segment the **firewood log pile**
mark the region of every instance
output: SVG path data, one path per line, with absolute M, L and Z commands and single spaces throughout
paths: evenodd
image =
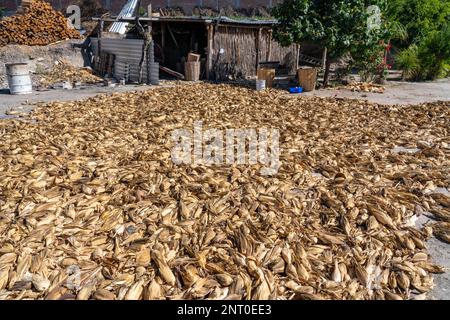
M 59 41 L 69 39 L 77 39 L 81 37 L 78 31 L 69 28 L 65 17 L 59 12 L 55 11 L 49 3 L 40 0 L 36 0 L 28 4 L 24 9 L 23 13 L 3 19 L 0 23 L 0 46 L 10 44 L 31 45 L 29 46 L 46 45 Z

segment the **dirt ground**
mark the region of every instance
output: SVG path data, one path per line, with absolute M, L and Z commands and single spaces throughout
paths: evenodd
M 375 103 L 388 105 L 405 104 L 417 104 L 436 101 L 450 101 L 450 79 L 439 80 L 441 81 L 422 83 L 392 82 L 386 85 L 386 92 L 383 94 L 354 92 L 344 89 L 340 90 L 332 89 L 318 90 L 313 93 L 307 93 L 302 95 L 311 96 L 345 98 L 364 100 Z M 111 87 L 93 86 L 80 89 L 66 90 L 53 90 L 41 92 L 35 92 L 29 95 L 9 95 L 6 90 L 0 90 L 0 119 L 10 117 L 15 115 L 7 115 L 11 110 L 21 112 L 28 112 L 33 109 L 33 104 L 40 102 L 61 101 L 68 101 L 84 99 L 95 96 L 99 94 L 106 94 L 117 92 L 141 91 L 149 89 L 149 86 L 145 86 L 127 85 L 128 86 Z M 427 243 L 428 251 L 435 262 L 445 267 L 447 271 L 446 273 L 434 275 L 435 281 L 435 287 L 429 296 L 432 299 L 450 299 L 450 250 L 448 250 L 448 246 L 434 238 Z M 422 224 L 430 220 L 426 218 L 423 218 L 417 223 Z M 442 191 L 447 194 L 450 187 Z

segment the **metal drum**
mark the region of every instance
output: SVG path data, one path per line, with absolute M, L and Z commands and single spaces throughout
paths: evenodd
M 29 70 L 27 63 L 13 63 L 9 64 L 6 64 L 6 71 L 9 88 L 11 94 L 28 94 L 32 92 L 32 83 Z

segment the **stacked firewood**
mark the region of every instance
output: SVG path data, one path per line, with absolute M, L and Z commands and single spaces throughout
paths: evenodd
M 0 21 L 0 46 L 8 44 L 35 45 L 47 45 L 62 40 L 80 38 L 79 32 L 69 28 L 66 18 L 60 12 L 56 12 L 49 3 L 39 0 L 35 0 L 30 3 L 24 9 L 22 14 L 17 15 L 6 18 Z

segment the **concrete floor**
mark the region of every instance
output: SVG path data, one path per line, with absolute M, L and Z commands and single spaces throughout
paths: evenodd
M 303 95 L 312 96 L 349 98 L 369 101 L 375 103 L 388 105 L 405 104 L 418 104 L 427 102 L 442 101 L 450 101 L 450 78 L 440 80 L 431 82 L 388 82 L 385 92 L 382 94 L 376 93 L 354 92 L 347 89 L 342 89 L 338 90 L 334 89 L 323 89 L 312 92 L 303 93 Z
M 349 98 L 363 100 L 367 100 L 374 103 L 395 105 L 396 104 L 418 104 L 426 102 L 441 101 L 450 101 L 450 78 L 432 82 L 413 83 L 409 82 L 389 82 L 386 86 L 386 90 L 384 94 L 357 92 L 353 92 L 346 89 L 323 89 L 312 92 L 303 93 L 300 95 L 326 97 Z M 100 94 L 106 94 L 114 92 L 119 92 L 140 91 L 155 87 L 144 85 L 127 85 L 114 87 L 98 86 L 90 86 L 69 90 L 57 89 L 59 90 L 38 91 L 25 95 L 10 95 L 8 89 L 0 89 L 0 118 L 4 118 L 7 111 L 12 110 L 27 112 L 33 108 L 33 104 L 41 102 L 62 101 L 69 101 L 85 99 Z M 162 82 L 162 86 L 167 86 L 176 85 L 173 81 Z M 287 96 L 296 97 L 296 93 Z
M 386 90 L 384 94 L 354 92 L 346 89 L 337 90 L 335 89 L 324 89 L 313 92 L 304 93 L 301 95 L 312 96 L 346 98 L 365 100 L 375 103 L 395 105 L 396 104 L 418 104 L 426 102 L 441 101 L 450 101 L 450 79 L 445 79 L 440 81 L 421 83 L 395 82 L 389 82 L 386 86 Z M 147 90 L 154 87 L 143 85 L 128 85 L 115 87 L 93 86 L 68 90 L 54 90 L 37 92 L 27 95 L 9 95 L 8 90 L 0 90 L 0 119 L 5 118 L 14 117 L 18 115 L 6 115 L 12 110 L 18 112 L 28 112 L 33 109 L 33 104 L 40 102 L 61 101 L 70 101 L 84 99 L 100 94 L 107 94 L 115 92 L 126 92 Z M 442 274 L 434 275 L 435 287 L 429 294 L 427 298 L 432 299 L 446 300 L 450 299 L 450 246 L 432 237 L 427 243 L 428 251 L 434 262 L 443 266 L 446 268 L 446 273 Z M 428 217 L 423 216 L 418 220 L 418 226 L 430 221 Z M 164 86 L 173 86 L 174 82 L 167 82 Z M 443 191 L 448 194 L 448 190 Z
M 10 95 L 7 89 L 0 90 L 0 118 L 7 118 L 16 116 L 14 115 L 8 115 L 9 111 L 26 112 L 31 111 L 36 103 L 59 101 L 69 101 L 86 99 L 101 94 L 109 94 L 115 92 L 127 92 L 148 90 L 152 86 L 142 85 L 131 85 L 111 87 L 97 85 L 99 86 L 89 86 L 77 88 L 69 90 L 59 89 L 44 91 L 34 91 L 33 93 L 24 95 Z

